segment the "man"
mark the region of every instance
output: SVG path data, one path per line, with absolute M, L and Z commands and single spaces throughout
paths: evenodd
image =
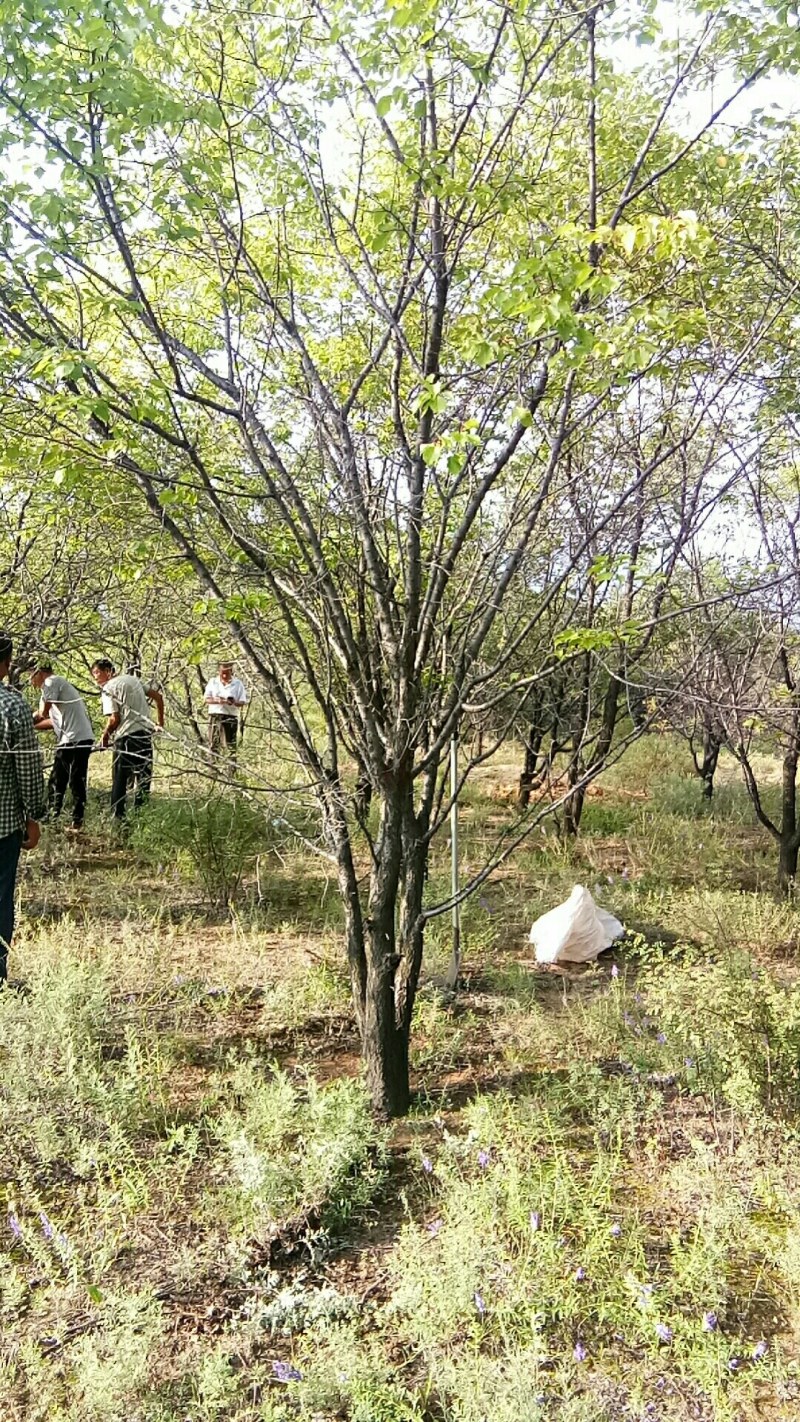
M 102 692 L 102 709 L 107 718 L 100 744 L 105 748 L 113 741 L 112 782 L 112 814 L 117 821 L 125 820 L 128 788 L 134 786 L 134 808 L 140 808 L 149 796 L 152 778 L 153 758 L 152 740 L 155 729 L 150 715 L 148 702 L 156 705 L 159 730 L 164 728 L 164 698 L 156 685 L 143 683 L 138 677 L 130 674 L 116 675 L 112 661 L 100 658 L 93 665 L 90 673 Z
M 14 895 L 21 848 L 35 849 L 40 837 L 39 822 L 45 810 L 45 796 L 42 759 L 30 710 L 16 690 L 1 684 L 9 672 L 13 649 L 11 639 L 0 633 L 0 982 L 7 979 L 7 955 L 14 927 Z
M 239 725 L 239 713 L 248 701 L 248 694 L 242 682 L 234 673 L 234 664 L 230 662 L 220 662 L 217 675 L 208 682 L 204 695 L 209 717 L 209 746 L 213 756 L 218 756 L 224 744 L 230 754 L 232 768 L 236 770 L 236 748 Z
M 41 692 L 40 710 L 33 720 L 37 731 L 53 730 L 56 734 L 57 746 L 48 785 L 48 819 L 58 820 L 68 786 L 73 796 L 72 832 L 80 832 L 83 827 L 87 796 L 87 775 L 94 734 L 84 701 L 75 687 L 65 678 L 53 674 L 52 664 L 43 661 L 38 663 L 31 675 L 31 684 Z

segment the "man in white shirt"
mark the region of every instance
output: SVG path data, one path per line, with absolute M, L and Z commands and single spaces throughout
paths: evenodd
M 48 786 L 48 819 L 56 820 L 60 815 L 67 789 L 71 789 L 73 804 L 71 831 L 78 832 L 83 828 L 87 795 L 87 780 L 89 759 L 94 739 L 94 731 L 84 702 L 78 690 L 65 678 L 54 674 L 51 663 L 41 660 L 31 674 L 31 685 L 40 691 L 41 698 L 39 712 L 33 717 L 37 731 L 54 730 L 57 744 Z
M 114 665 L 109 659 L 97 659 L 91 669 L 92 677 L 100 688 L 103 713 L 108 717 L 101 739 L 101 746 L 106 747 L 113 742 L 111 811 L 116 820 L 125 820 L 128 788 L 134 787 L 134 808 L 140 808 L 149 796 L 152 778 L 153 758 L 153 735 L 156 729 L 150 716 L 149 703 L 156 704 L 159 730 L 164 727 L 164 705 L 162 693 L 155 683 L 144 683 L 139 677 L 129 674 L 116 675 Z
M 248 703 L 248 694 L 242 682 L 234 673 L 234 664 L 230 662 L 220 662 L 217 677 L 211 678 L 205 689 L 204 697 L 209 717 L 209 746 L 213 756 L 218 757 L 223 745 L 229 750 L 232 768 L 236 770 L 236 749 L 239 726 L 239 713 Z

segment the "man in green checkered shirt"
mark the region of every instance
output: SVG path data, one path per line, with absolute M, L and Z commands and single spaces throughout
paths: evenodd
M 0 634 L 0 982 L 7 978 L 7 954 L 14 926 L 14 896 L 20 849 L 34 849 L 39 839 L 39 821 L 45 810 L 45 793 L 42 758 L 30 709 L 17 691 L 2 684 L 9 671 L 13 648 L 10 638 Z

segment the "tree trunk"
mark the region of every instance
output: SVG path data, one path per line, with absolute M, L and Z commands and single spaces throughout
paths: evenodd
M 781 893 L 788 896 L 794 889 L 797 871 L 799 843 L 797 832 L 796 784 L 798 763 L 798 754 L 795 741 L 792 748 L 784 758 L 782 772 L 781 826 L 778 877 L 778 885 Z
M 643 689 L 639 687 L 633 687 L 630 693 L 628 702 L 632 725 L 636 731 L 641 731 L 647 722 L 647 701 Z
M 581 786 L 570 793 L 564 804 L 564 836 L 568 839 L 575 839 L 579 831 L 586 791 L 586 786 Z
M 603 767 L 611 749 L 618 716 L 621 682 L 615 674 L 609 680 L 603 704 L 602 719 L 596 745 L 586 768 L 581 765 L 580 748 L 576 748 L 570 768 L 570 784 L 575 784 L 587 772 L 597 771 Z M 574 838 L 579 830 L 588 782 L 573 790 L 564 804 L 564 830 L 566 838 Z
M 713 797 L 714 779 L 722 743 L 722 738 L 717 727 L 712 720 L 704 717 L 703 736 L 703 755 L 702 762 L 698 763 L 697 755 L 693 752 L 695 765 L 702 782 L 702 798 L 708 800 Z
M 364 1037 L 366 1003 L 368 988 L 364 922 L 356 872 L 352 856 L 350 841 L 346 831 L 346 826 L 342 820 L 339 826 L 339 838 L 336 844 L 339 888 L 344 910 L 345 930 L 345 942 L 355 1016 L 360 1035 Z
M 354 813 L 359 824 L 363 827 L 368 819 L 372 801 L 372 784 L 367 774 L 361 774 L 357 781 L 354 794 Z
M 375 1112 L 386 1119 L 406 1114 L 410 1105 L 409 1034 L 405 1024 L 398 1021 L 396 1007 L 395 976 L 399 961 L 395 950 L 395 903 L 387 903 L 385 914 L 370 918 L 367 943 L 368 955 L 367 987 L 362 1042 L 367 1086 Z
M 419 833 L 413 809 L 413 786 L 409 775 L 394 775 L 382 794 L 380 824 L 370 885 L 369 913 L 364 926 L 367 968 L 362 1040 L 368 1090 L 376 1113 L 388 1118 L 404 1115 L 410 1106 L 409 1044 L 411 1020 L 422 955 L 421 909 L 428 841 Z
M 520 775 L 518 793 L 518 804 L 520 808 L 527 808 L 530 800 L 531 789 L 534 781 L 539 760 L 539 754 L 543 738 L 543 731 L 534 723 L 530 728 L 525 743 L 525 757 L 523 770 Z
M 778 884 L 781 895 L 788 896 L 793 890 L 796 882 L 799 847 L 794 838 L 789 839 L 784 837 L 780 840 L 779 855 Z
M 410 1030 L 423 953 L 422 905 L 429 853 L 428 835 L 430 806 L 414 813 L 414 784 L 409 763 L 385 777 L 380 787 L 380 815 L 370 875 L 368 905 L 364 905 L 354 858 L 341 784 L 332 780 L 325 797 L 326 835 L 336 854 L 340 894 L 344 905 L 346 945 L 355 1013 L 361 1039 L 367 1086 L 375 1112 L 387 1119 L 407 1114 L 410 1103 Z
M 721 745 L 720 741 L 712 730 L 708 730 L 705 738 L 703 759 L 701 767 L 701 777 L 703 784 L 702 797 L 708 801 L 713 797 L 714 781 Z

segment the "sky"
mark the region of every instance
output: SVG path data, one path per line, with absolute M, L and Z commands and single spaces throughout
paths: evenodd
M 729 129 L 740 129 L 748 124 L 755 110 L 763 109 L 785 118 L 800 114 L 800 76 L 770 74 L 753 85 L 737 98 L 727 111 L 721 125 Z M 696 131 L 707 121 L 714 110 L 737 85 L 732 70 L 721 70 L 716 77 L 713 89 L 688 89 L 672 114 L 672 122 L 677 122 L 688 132 Z M 693 28 L 697 23 L 697 16 L 690 13 L 692 7 L 675 0 L 660 0 L 654 15 L 667 41 L 683 40 L 688 48 Z M 622 41 L 616 39 L 607 51 L 617 67 L 631 71 L 648 67 L 653 51 L 650 46 L 638 44 L 635 38 Z M 636 0 L 629 0 L 628 9 L 636 9 Z

